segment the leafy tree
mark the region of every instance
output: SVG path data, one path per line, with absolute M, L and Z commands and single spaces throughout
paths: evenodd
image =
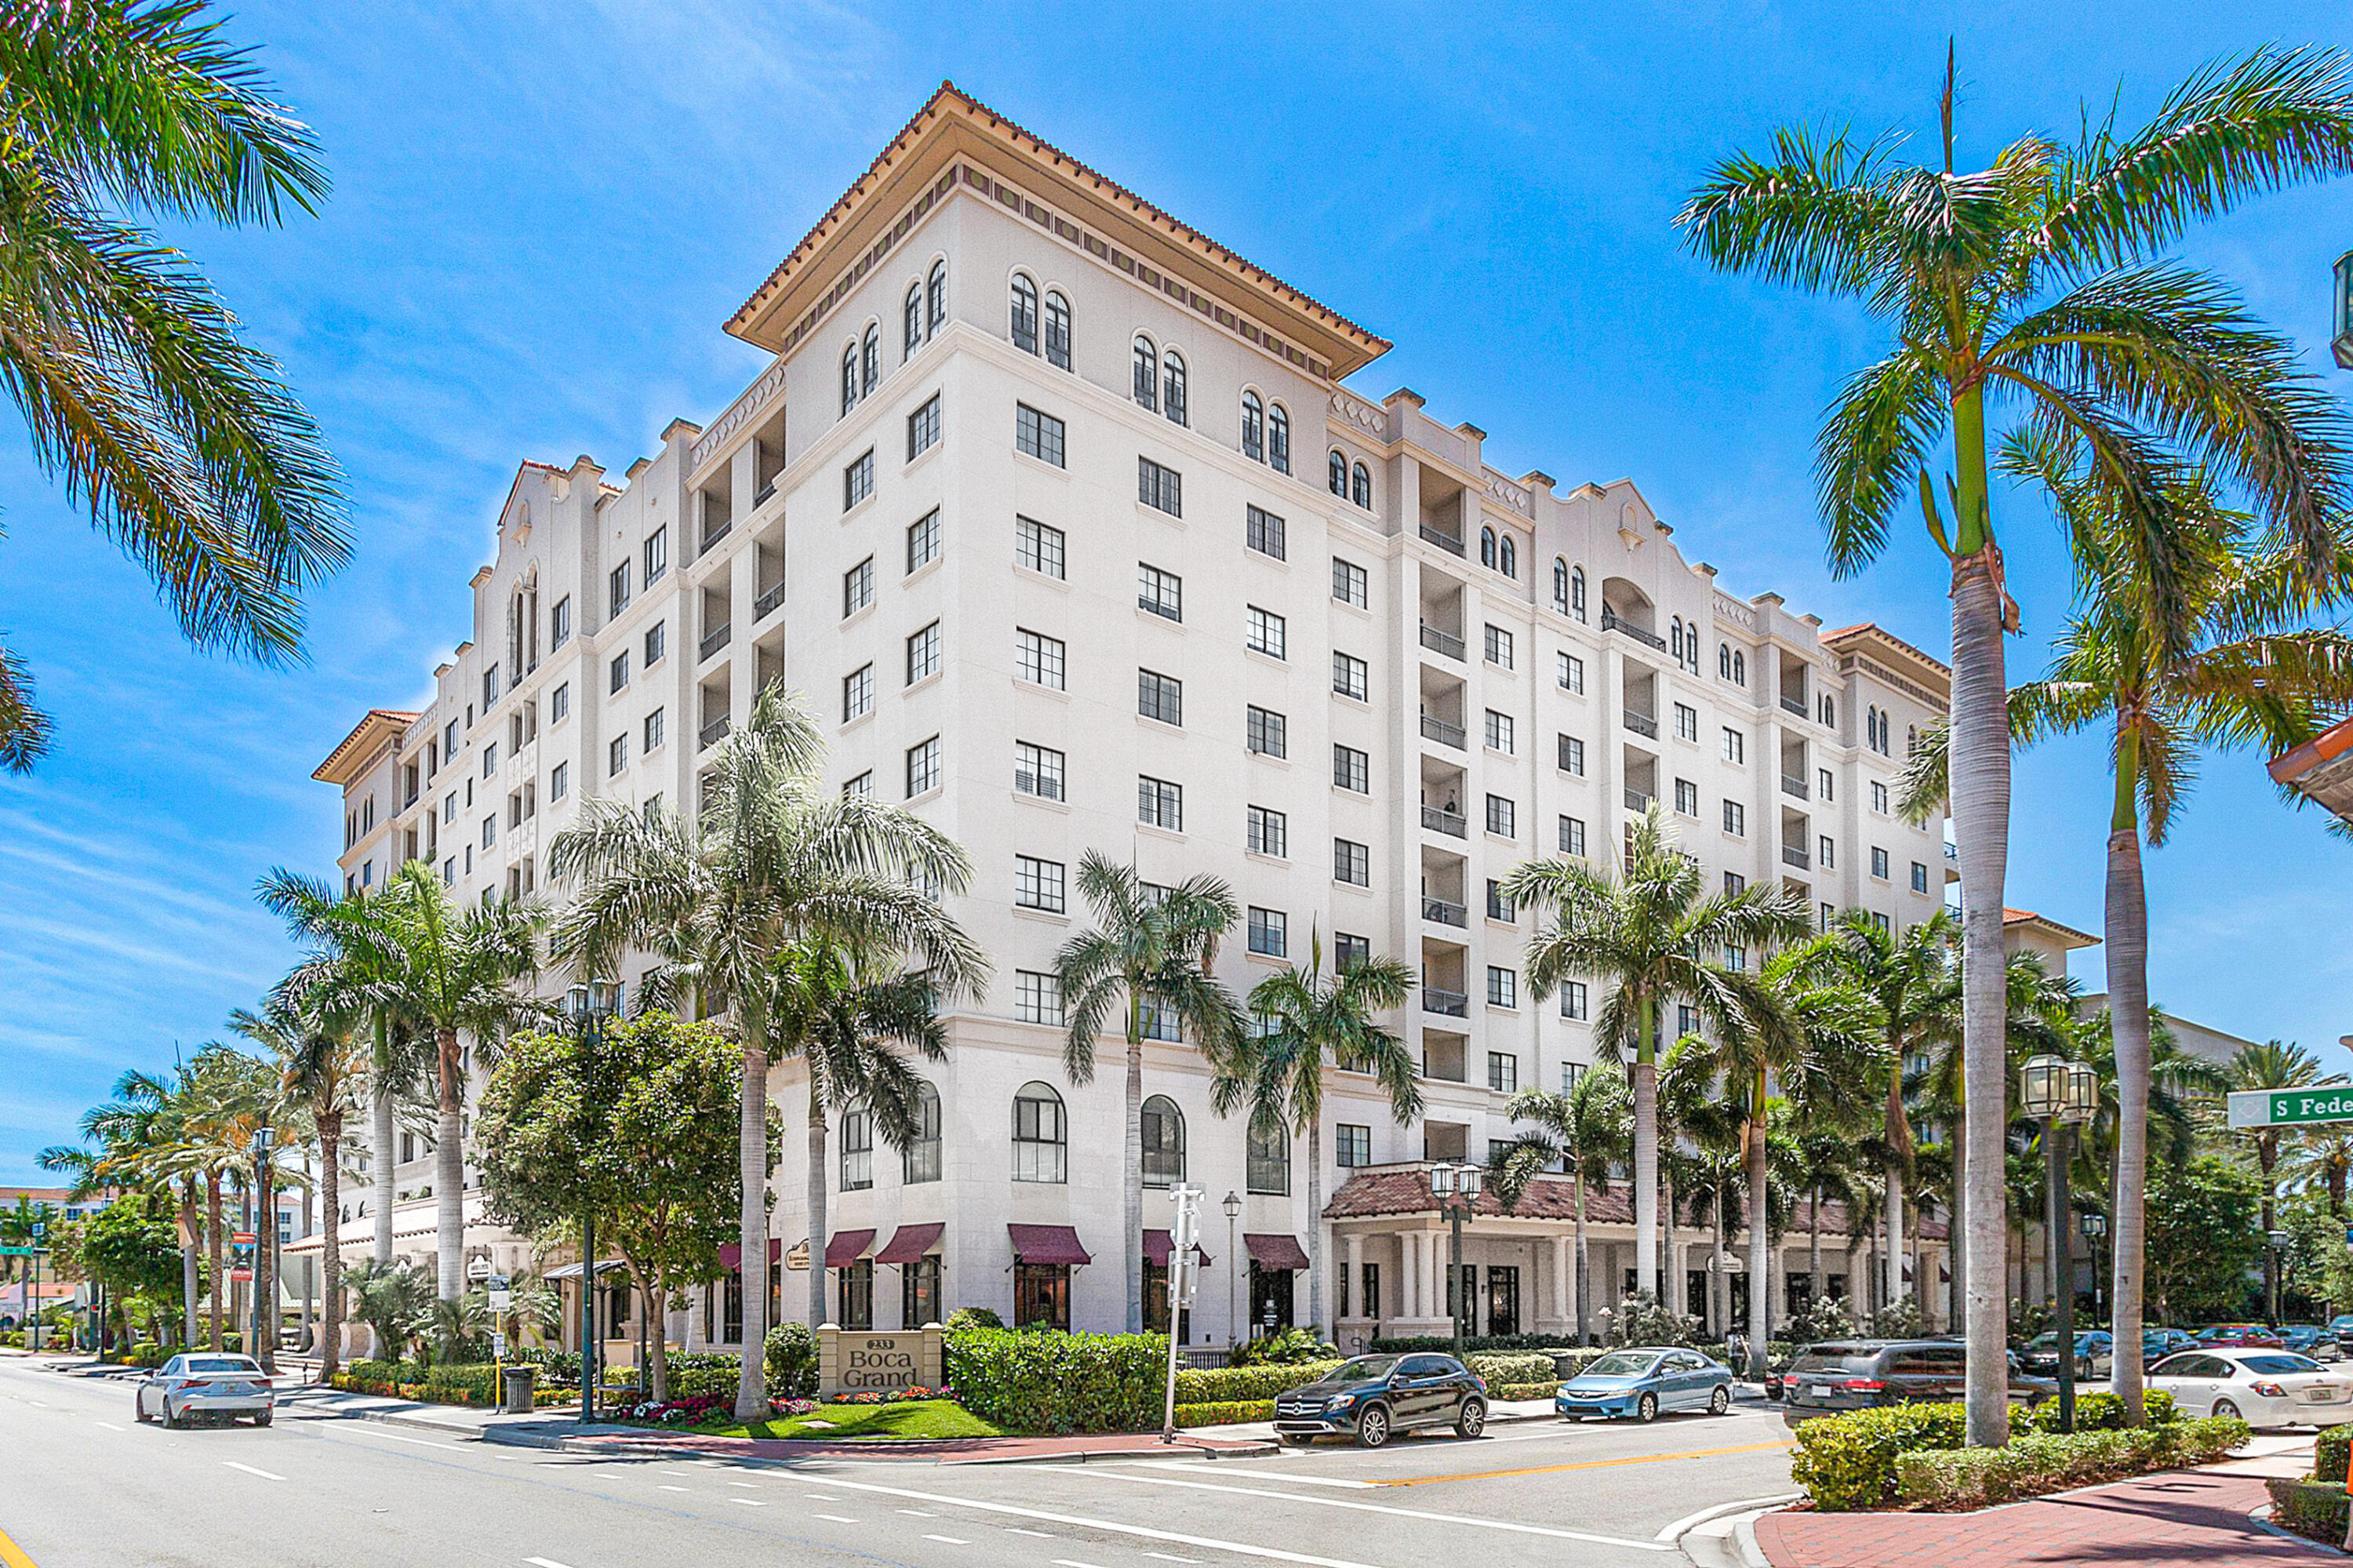
M 2343 1082 L 2341 1075 L 2324 1075 L 2319 1059 L 2297 1044 L 2274 1041 L 2240 1046 L 2227 1066 L 2230 1089 L 2243 1091 L 2298 1088 Z M 2276 1207 L 2280 1194 L 2280 1170 L 2283 1155 L 2293 1144 L 2295 1133 L 2279 1128 L 2262 1128 L 2252 1130 L 2250 1141 L 2260 1181 L 2261 1201 L 2260 1225 L 2266 1234 L 2276 1227 Z M 2277 1320 L 2278 1272 L 2275 1256 L 2266 1245 L 2263 1257 L 2265 1310 L 2271 1320 Z
M 372 1328 L 379 1355 L 394 1360 L 402 1359 L 414 1335 L 413 1326 L 436 1300 L 433 1279 L 405 1262 L 380 1263 L 371 1258 L 353 1266 L 344 1281 L 353 1297 L 353 1317 Z
M 2160 1166 L 2153 1171 L 2148 1198 L 2147 1284 L 2161 1320 L 2175 1323 L 2236 1315 L 2244 1308 L 2247 1279 L 2269 1251 L 2262 1224 L 2262 1186 L 2255 1175 L 2224 1156 L 2200 1152 L 2178 1170 Z
M 79 1267 L 84 1277 L 105 1287 L 121 1310 L 121 1298 L 138 1296 L 167 1302 L 179 1283 L 181 1257 L 178 1234 L 165 1200 L 135 1191 L 121 1194 L 111 1203 L 74 1225 Z

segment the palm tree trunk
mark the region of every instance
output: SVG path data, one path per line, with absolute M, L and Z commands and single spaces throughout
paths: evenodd
M 1646 997 L 1638 1006 L 1636 1052 L 1630 1075 L 1634 1117 L 1633 1200 L 1635 1228 L 1635 1269 L 1637 1291 L 1659 1299 L 1659 1208 L 1660 1174 L 1656 1066 L 1652 1048 L 1652 1001 Z
M 1728 1306 L 1729 1287 L 1726 1245 L 1727 1221 L 1725 1183 L 1719 1164 L 1712 1193 L 1713 1223 L 1713 1250 L 1707 1295 L 1709 1331 L 1712 1338 L 1722 1340 L 1728 1330 Z
M 1904 1298 L 1903 1260 L 1905 1255 L 1904 1221 L 1905 1194 L 1905 1176 L 1900 1163 L 1891 1161 L 1887 1170 L 1883 1223 L 1887 1233 L 1885 1276 L 1885 1298 L 1890 1307 Z
M 1827 1292 L 1822 1272 L 1823 1257 L 1820 1226 L 1821 1184 L 1818 1181 L 1812 1187 L 1810 1198 L 1809 1284 L 1808 1301 L 1810 1306 L 1827 1298 Z
M 1749 1245 L 1748 1254 L 1749 1301 L 1747 1318 L 1748 1358 L 1747 1377 L 1761 1382 L 1770 1329 L 1771 1291 L 1768 1272 L 1770 1240 L 1767 1232 L 1767 1188 L 1768 1180 L 1767 1128 L 1761 1118 L 1751 1124 L 1750 1148 L 1746 1150 Z M 1761 1072 L 1757 1088 L 1758 1105 L 1765 1103 Z
M 438 1031 L 437 1087 L 438 1104 L 437 1143 L 435 1151 L 437 1235 L 438 1295 L 441 1300 L 457 1301 L 464 1291 L 462 1087 L 462 1065 L 458 1033 L 453 1028 Z
M 200 1269 L 199 1258 L 204 1242 L 197 1202 L 196 1178 L 188 1174 L 176 1182 L 179 1218 L 182 1238 L 182 1281 L 184 1314 L 179 1339 L 183 1347 L 195 1344 L 199 1317 Z
M 265 1165 L 266 1175 L 256 1192 L 253 1233 L 255 1236 L 253 1278 L 257 1344 L 248 1346 L 248 1353 L 257 1361 L 265 1373 L 274 1373 L 279 1325 L 278 1293 L 273 1262 L 278 1230 L 275 1210 L 275 1166 Z
M 1141 1114 L 1143 1100 L 1143 1047 L 1140 1036 L 1139 1005 L 1131 996 L 1125 1063 L 1123 1148 L 1123 1257 L 1124 1272 L 1125 1331 L 1137 1334 L 1143 1328 L 1142 1250 L 1143 1200 Z
M 769 1411 L 765 1372 L 768 1302 L 767 1128 L 767 1054 L 764 1032 L 749 1018 L 744 1030 L 739 1100 L 739 1245 L 743 1290 L 741 1364 L 734 1415 L 743 1422 L 765 1418 Z
M 1947 1139 L 1953 1163 L 1947 1210 L 1947 1262 L 1952 1276 L 1947 1308 L 1946 1329 L 1948 1333 L 1965 1324 L 1968 1278 L 1965 1236 L 1968 1208 L 1968 1155 L 1966 1136 L 1958 1136 L 1960 1129 L 1947 1129 Z
M 222 1350 L 222 1296 L 225 1278 L 221 1182 L 217 1171 L 206 1172 L 206 1208 L 207 1225 L 206 1243 L 210 1266 L 209 1348 L 216 1351 Z
M 2006 1305 L 1998 1287 L 2006 1240 L 2001 1216 L 2007 1077 L 2007 991 L 2002 919 L 2010 816 L 2010 772 L 2000 558 L 1989 529 L 1982 390 L 1973 387 L 1953 399 L 1957 465 L 1957 559 L 1952 577 L 1951 796 L 1963 885 L 1965 1139 L 1969 1146 L 1968 1361 L 1968 1439 L 1972 1446 L 2000 1447 L 2009 1436 Z
M 341 1290 L 342 1263 L 340 1248 L 340 1192 L 339 1151 L 343 1117 L 338 1111 L 317 1118 L 322 1160 L 322 1203 L 325 1225 L 322 1255 L 322 1277 L 321 1381 L 330 1383 L 339 1369 L 342 1315 Z
M 1687 1305 L 1687 1289 L 1682 1253 L 1676 1243 L 1678 1211 L 1672 1171 L 1662 1161 L 1660 1185 L 1661 1275 L 1654 1296 L 1659 1304 L 1681 1316 Z
M 1324 1259 L 1321 1166 L 1321 1110 L 1310 1117 L 1307 1131 L 1308 1139 L 1309 1315 L 1318 1335 L 1329 1328 L 1337 1329 L 1324 1318 Z M 1170 1332 L 1176 1333 L 1176 1321 L 1172 1303 Z
M 380 1269 L 391 1266 L 394 1254 L 394 1222 L 393 1210 L 396 1167 L 395 1097 L 389 1086 L 380 1076 L 373 1086 L 371 1198 L 374 1207 L 373 1262 Z M 380 1354 L 389 1347 L 378 1347 Z
M 1574 1231 L 1576 1254 L 1575 1304 L 1577 1342 L 1581 1345 L 1590 1343 L 1591 1282 L 1588 1229 L 1586 1177 L 1580 1161 L 1575 1179 L 1575 1201 Z
M 823 1103 L 814 1060 L 809 1062 L 810 1081 L 806 1144 L 807 1166 L 805 1183 L 805 1202 L 809 1223 L 808 1322 L 812 1331 L 828 1320 L 826 1300 L 829 1234 L 827 1108 Z

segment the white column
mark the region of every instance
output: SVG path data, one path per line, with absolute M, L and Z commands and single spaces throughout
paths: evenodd
M 1568 1331 L 1575 1331 L 1577 1318 L 1574 1240 L 1569 1235 L 1553 1238 L 1551 1261 L 1557 1315 Z
M 1421 1295 L 1419 1276 L 1420 1261 L 1420 1232 L 1409 1230 L 1398 1234 L 1402 1275 L 1401 1316 L 1409 1319 L 1420 1317 Z
M 1344 1238 L 1344 1263 L 1351 1316 L 1361 1318 L 1377 1316 L 1377 1309 L 1368 1310 L 1368 1305 L 1361 1298 L 1363 1277 L 1361 1266 L 1362 1238 L 1359 1234 L 1352 1232 Z M 1335 1305 L 1336 1319 L 1337 1292 L 1333 1292 L 1326 1298 Z

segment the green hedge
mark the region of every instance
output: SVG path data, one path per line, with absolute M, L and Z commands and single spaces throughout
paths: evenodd
M 1266 1421 L 1272 1419 L 1274 1402 L 1271 1399 L 1179 1404 L 1176 1412 L 1176 1424 L 1180 1428 Z
M 1491 1386 L 1491 1393 L 1495 1399 L 1514 1401 L 1555 1398 L 1560 1386 L 1560 1379 L 1547 1379 L 1535 1382 Z
M 1971 1510 L 2174 1467 L 2211 1463 L 2245 1443 L 2250 1429 L 2239 1418 L 2206 1418 L 2170 1421 L 2138 1428 L 2020 1436 L 2001 1448 L 1961 1448 L 1901 1453 L 1895 1459 L 1897 1500 L 1905 1507 L 1946 1510 Z
M 1269 1401 L 1285 1390 L 1318 1381 L 1342 1363 L 1335 1360 L 1303 1363 L 1268 1364 L 1203 1370 L 1180 1368 L 1176 1374 L 1176 1398 L 1179 1405 L 1219 1404 L 1243 1401 Z
M 1558 1380 L 1554 1355 L 1539 1352 L 1473 1352 L 1466 1355 L 1465 1361 L 1470 1370 L 1487 1383 L 1492 1390 L 1504 1385 L 1527 1383 L 1548 1380 Z
M 2348 1528 L 2348 1497 L 2341 1480 L 2272 1478 L 2265 1482 L 2274 1506 L 2270 1521 L 2281 1529 L 2319 1542 L 2332 1548 L 2342 1546 Z M 2343 1460 L 2343 1445 L 2339 1445 L 2339 1464 Z
M 1113 1335 L 976 1329 L 949 1336 L 945 1345 L 945 1372 L 960 1404 L 1006 1431 L 1052 1435 L 1156 1429 L 1162 1417 L 1168 1345 L 1165 1335 Z
M 1959 1448 L 1966 1437 L 1966 1408 L 1960 1404 L 1907 1404 L 1807 1420 L 1796 1428 L 1790 1475 L 1805 1489 L 1817 1510 L 1834 1511 L 1878 1509 L 1893 1505 L 1897 1495 L 1897 1460 L 1905 1453 Z
M 2348 1477 L 2348 1455 L 2353 1455 L 2353 1427 L 2341 1425 L 2322 1430 L 2316 1440 L 2314 1479 L 2344 1488 Z

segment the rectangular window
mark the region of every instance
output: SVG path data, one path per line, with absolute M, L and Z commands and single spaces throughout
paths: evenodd
M 1016 970 L 1015 1017 L 1019 1022 L 1060 1026 L 1064 1021 L 1060 976 L 1050 972 Z
M 1727 896 L 1736 896 L 1744 892 L 1746 885 L 1745 877 L 1739 874 L 1728 871 L 1724 874 L 1724 891 Z
M 1014 788 L 1017 792 L 1046 800 L 1060 800 L 1064 799 L 1065 754 L 1061 751 L 1025 742 L 1017 742 Z
M 1484 656 L 1487 662 L 1507 670 L 1513 667 L 1513 638 L 1510 630 L 1489 624 L 1484 627 Z
M 1017 678 L 1054 690 L 1063 690 L 1065 685 L 1065 645 L 1060 640 L 1026 630 L 1017 631 Z
M 454 823 L 458 807 L 458 796 L 454 793 L 445 798 L 442 819 L 445 823 Z
M 1248 910 L 1248 941 L 1250 952 L 1262 956 L 1287 957 L 1287 913 L 1251 906 Z
M 1015 902 L 1019 907 L 1061 915 L 1065 910 L 1064 863 L 1026 856 L 1017 856 Z
M 1335 694 L 1361 702 L 1368 701 L 1368 665 L 1366 661 L 1336 651 L 1333 656 L 1333 688 Z
M 1333 596 L 1335 599 L 1358 609 L 1368 608 L 1368 577 L 1365 567 L 1336 556 L 1333 562 Z
M 1725 952 L 1725 969 L 1736 973 L 1746 971 L 1747 955 L 1746 947 L 1738 944 L 1727 944 Z
M 1558 848 L 1562 853 L 1582 857 L 1586 853 L 1586 824 L 1583 819 L 1564 815 L 1558 818 Z
M 1342 971 L 1369 959 L 1371 955 L 1368 938 L 1337 931 L 1335 935 L 1335 971 Z
M 1584 662 L 1580 657 L 1562 652 L 1557 657 L 1557 683 L 1561 689 L 1577 694 L 1583 694 L 1586 689 Z
M 941 397 L 936 393 L 907 417 L 907 457 L 910 461 L 939 441 L 941 424 Z
M 643 750 L 649 753 L 663 745 L 665 735 L 664 721 L 665 710 L 658 708 L 645 717 L 643 727 L 644 736 Z
M 1678 703 L 1673 705 L 1674 732 L 1678 739 L 1696 743 L 1698 724 L 1696 710 L 1687 705 Z
M 1871 783 L 1871 809 L 1875 814 L 1886 815 L 1889 810 L 1889 793 L 1886 784 L 1875 780 Z
M 1725 761 L 1737 765 L 1745 765 L 1745 736 L 1742 732 L 1726 726 L 1723 731 L 1722 755 Z
M 1889 874 L 1889 858 L 1887 850 L 1878 847 L 1873 847 L 1871 852 L 1871 874 L 1874 878 L 1886 879 Z
M 559 722 L 566 718 L 569 711 L 569 682 L 555 686 L 550 699 L 551 723 Z
M 940 623 L 935 620 L 909 637 L 905 643 L 906 683 L 911 685 L 937 673 L 940 667 L 941 647 Z
M 1333 748 L 1333 782 L 1335 787 L 1359 793 L 1369 793 L 1369 759 L 1367 752 L 1335 743 Z
M 1372 1164 L 1370 1129 L 1369 1124 L 1341 1124 L 1335 1126 L 1335 1153 L 1336 1164 L 1343 1169 L 1367 1166 Z
M 1276 758 L 1287 758 L 1287 719 L 1283 714 L 1252 705 L 1246 708 L 1246 747 L 1249 751 Z
M 1836 911 L 1833 904 L 1823 902 L 1818 906 L 1818 930 L 1827 932 L 1836 922 Z
M 1138 820 L 1141 824 L 1173 832 L 1183 832 L 1181 785 L 1145 776 L 1138 776 Z
M 1826 804 L 1833 800 L 1834 774 L 1828 768 L 1819 768 L 1817 780 L 1819 799 Z
M 482 707 L 486 715 L 497 699 L 499 673 L 498 667 L 494 665 L 483 673 L 481 679 L 482 688 Z
M 557 600 L 551 613 L 551 649 L 560 649 L 568 642 L 572 630 L 572 609 L 568 595 Z
M 549 796 L 551 802 L 564 799 L 568 791 L 568 762 L 558 762 L 551 771 L 549 784 Z
M 864 798 L 871 798 L 873 794 L 872 772 L 870 768 L 846 781 L 843 786 L 842 794 Z
M 1065 578 L 1065 535 L 1062 530 L 1028 518 L 1017 517 L 1017 565 L 1057 579 Z
M 1564 982 L 1561 992 L 1561 1014 L 1564 1019 L 1585 1022 L 1588 1017 L 1588 995 L 1586 982 L 1570 980 Z
M 843 721 L 847 723 L 863 715 L 871 709 L 873 699 L 873 666 L 869 662 L 843 679 Z
M 1561 734 L 1557 738 L 1557 753 L 1556 765 L 1559 770 L 1574 776 L 1583 777 L 1586 771 L 1585 744 L 1581 738 Z
M 840 1191 L 864 1191 L 872 1187 L 873 1127 L 871 1113 L 863 1109 L 852 1109 L 843 1114 L 840 1130 Z M 841 1293 L 846 1308 L 851 1305 L 853 1269 L 840 1270 Z M 847 1322 L 856 1314 L 845 1309 L 838 1322 Z M 865 1277 L 871 1313 L 871 1271 Z M 871 1260 L 860 1259 L 871 1269 Z
M 1486 882 L 1486 903 L 1488 918 L 1505 923 L 1514 923 L 1516 919 L 1516 905 L 1503 893 L 1501 881 L 1490 877 Z
M 1343 838 L 1335 838 L 1334 842 L 1335 880 L 1348 885 L 1361 886 L 1369 886 L 1369 847 L 1363 843 Z
M 1248 606 L 1246 613 L 1246 647 L 1279 660 L 1287 658 L 1287 624 L 1284 617 L 1256 606 Z
M 1929 891 L 1928 868 L 1924 863 L 1915 862 L 1911 865 L 1911 888 L 1916 894 L 1926 894 Z
M 870 556 L 845 573 L 843 579 L 843 615 L 846 619 L 873 603 L 874 588 L 873 558 Z
M 1834 869 L 1835 862 L 1834 856 L 1835 845 L 1834 842 L 1829 835 L 1822 835 L 1818 838 L 1819 867 L 1824 870 Z
M 1491 1091 L 1506 1095 L 1517 1093 L 1517 1058 L 1514 1054 L 1504 1052 L 1489 1052 L 1488 1056 L 1488 1079 Z M 1509 970 L 1498 972 L 1509 974 Z
M 871 496 L 873 490 L 873 451 L 870 449 L 845 467 L 843 471 L 844 490 L 844 507 L 845 513 Z
M 1516 1008 L 1516 972 L 1513 969 L 1490 965 L 1486 969 L 1487 984 L 1486 1000 L 1490 1005 L 1507 1008 Z
M 1678 779 L 1675 782 L 1675 810 L 1681 815 L 1695 818 L 1699 815 L 1699 791 L 1696 784 L 1689 780 Z
M 1149 670 L 1138 669 L 1138 712 L 1142 716 L 1174 726 L 1182 725 L 1182 684 L 1180 681 Z
M 496 843 L 497 820 L 494 813 L 484 818 L 482 823 L 481 841 L 482 846 L 486 851 Z
M 1677 1038 L 1691 1036 L 1700 1032 L 1700 1015 L 1697 1008 L 1683 1003 L 1677 1007 Z
M 934 508 L 906 529 L 906 571 L 912 573 L 939 556 L 941 545 L 941 531 L 938 510 Z
M 649 667 L 659 662 L 666 654 L 666 621 L 658 621 L 645 632 L 643 642 L 643 663 Z
M 608 776 L 616 776 L 626 768 L 628 758 L 627 736 L 614 736 L 608 747 Z
M 936 736 L 906 749 L 905 755 L 905 798 L 913 799 L 938 786 L 941 780 L 940 739 Z
M 1873 912 L 1869 916 L 1874 930 L 1882 935 L 1889 934 L 1891 924 L 1889 916 L 1883 913 Z
M 1485 819 L 1486 832 L 1507 839 L 1515 837 L 1515 802 L 1506 798 L 1490 794 L 1486 798 Z
M 1058 467 L 1064 466 L 1064 421 L 1025 405 L 1017 405 L 1017 450 Z
M 619 616 L 628 607 L 630 601 L 630 567 L 628 562 L 625 561 L 611 570 L 608 576 L 608 620 Z
M 644 582 L 649 588 L 666 574 L 668 564 L 667 526 L 657 529 L 645 539 L 643 547 Z
M 486 744 L 481 754 L 481 776 L 485 780 L 491 778 L 495 775 L 498 751 L 497 744 L 493 742 Z M 372 813 L 373 801 L 371 797 L 369 806 Z
M 608 665 L 608 694 L 617 694 L 625 689 L 628 683 L 628 655 L 626 650 L 613 657 Z
M 1246 847 L 1250 852 L 1279 859 L 1288 858 L 1287 813 L 1256 805 L 1247 807 Z
M 1514 724 L 1512 716 L 1494 710 L 1486 710 L 1484 716 L 1484 743 L 1487 748 L 1508 754 L 1514 750 Z
M 1745 836 L 1745 807 L 1741 802 L 1726 800 L 1723 803 L 1723 832 L 1736 836 Z
M 1139 1033 L 1142 1038 L 1169 1042 L 1179 1042 L 1183 1036 L 1179 1019 L 1174 1009 L 1153 1000 L 1147 999 L 1139 1003 Z
M 1181 516 L 1181 474 L 1149 459 L 1139 456 L 1139 501 L 1144 504 L 1164 512 L 1173 516 Z
M 1182 622 L 1182 580 L 1177 575 L 1144 563 L 1138 563 L 1138 605 L 1140 609 L 1172 621 Z
M 1286 559 L 1286 531 L 1284 518 L 1268 513 L 1254 505 L 1247 505 L 1246 510 L 1246 544 L 1248 548 L 1278 560 Z

